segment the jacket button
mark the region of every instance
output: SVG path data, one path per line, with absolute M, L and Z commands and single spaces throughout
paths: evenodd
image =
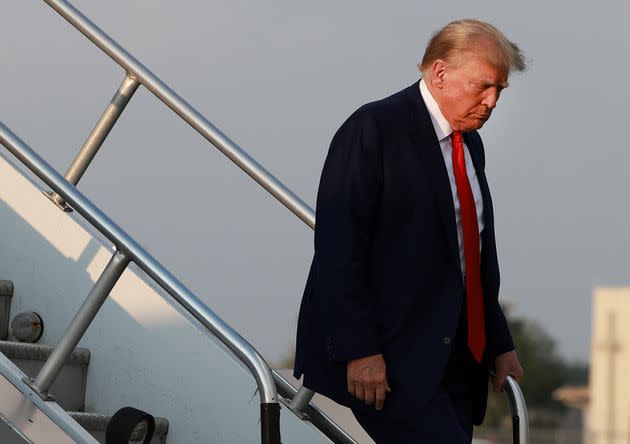
M 450 345 L 451 343 L 451 337 L 444 337 L 443 341 L 445 345 Z

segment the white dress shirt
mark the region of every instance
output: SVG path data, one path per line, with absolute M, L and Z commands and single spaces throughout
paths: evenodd
M 453 170 L 452 153 L 452 141 L 450 137 L 453 131 L 453 128 L 443 115 L 437 103 L 426 86 L 424 79 L 420 80 L 420 90 L 422 97 L 429 112 L 442 152 L 450 183 L 454 205 L 457 229 L 462 276 L 465 276 L 465 262 L 463 236 L 460 205 L 455 178 Z M 467 146 L 464 141 L 464 150 L 466 170 L 468 178 L 472 191 L 475 202 L 480 238 L 480 249 L 481 247 L 481 233 L 484 227 L 483 216 L 483 202 L 480 187 L 474 166 Z

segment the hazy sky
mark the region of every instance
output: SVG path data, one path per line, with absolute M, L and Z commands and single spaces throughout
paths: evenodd
M 628 203 L 630 153 L 627 133 L 629 104 L 630 4 L 627 0 L 590 2 L 560 1 L 462 1 L 440 2 L 400 1 L 256 1 L 74 0 L 74 4 L 305 200 L 314 206 L 319 175 L 331 136 L 343 120 L 359 105 L 392 93 L 418 80 L 417 65 L 430 34 L 453 18 L 474 17 L 492 22 L 520 45 L 532 62 L 527 73 L 515 75 L 482 135 L 486 146 L 487 172 L 494 198 L 502 281 L 502 300 L 512 304 L 514 313 L 537 320 L 557 341 L 564 356 L 587 360 L 590 346 L 591 296 L 594 286 L 630 286 L 630 209 Z M 281 358 L 292 345 L 298 308 L 312 253 L 312 232 L 149 93 L 140 88 L 81 183 L 79 188 L 273 362 Z M 0 119 L 63 173 L 124 77 L 123 71 L 40 0 L 0 0 L 3 22 L 0 31 Z

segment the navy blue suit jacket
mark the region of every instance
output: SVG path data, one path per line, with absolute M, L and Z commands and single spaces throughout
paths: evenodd
M 294 375 L 299 378 L 304 373 L 304 386 L 352 408 L 360 402 L 347 393 L 346 364 L 348 360 L 380 353 L 384 355 L 390 388 L 383 413 L 401 418 L 417 412 L 435 393 L 452 350 L 454 338 L 465 301 L 451 188 L 437 137 L 417 82 L 390 97 L 364 105 L 352 114 L 334 135 L 322 173 L 316 206 L 315 252 L 300 309 Z M 482 234 L 481 270 L 485 308 L 487 347 L 480 370 L 470 377 L 475 379 L 475 423 L 482 422 L 486 407 L 488 366 L 498 354 L 514 349 L 505 317 L 498 303 L 499 277 L 495 240 L 492 203 L 484 171 L 484 154 L 482 142 L 476 131 L 464 135 L 476 170 L 484 203 L 484 230 Z

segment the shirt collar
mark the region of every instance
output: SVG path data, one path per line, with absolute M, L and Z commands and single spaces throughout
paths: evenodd
M 440 141 L 447 137 L 449 137 L 453 131 L 451 124 L 446 119 L 443 115 L 437 103 L 431 94 L 423 78 L 419 81 L 419 86 L 422 97 L 429 112 L 438 140 Z

